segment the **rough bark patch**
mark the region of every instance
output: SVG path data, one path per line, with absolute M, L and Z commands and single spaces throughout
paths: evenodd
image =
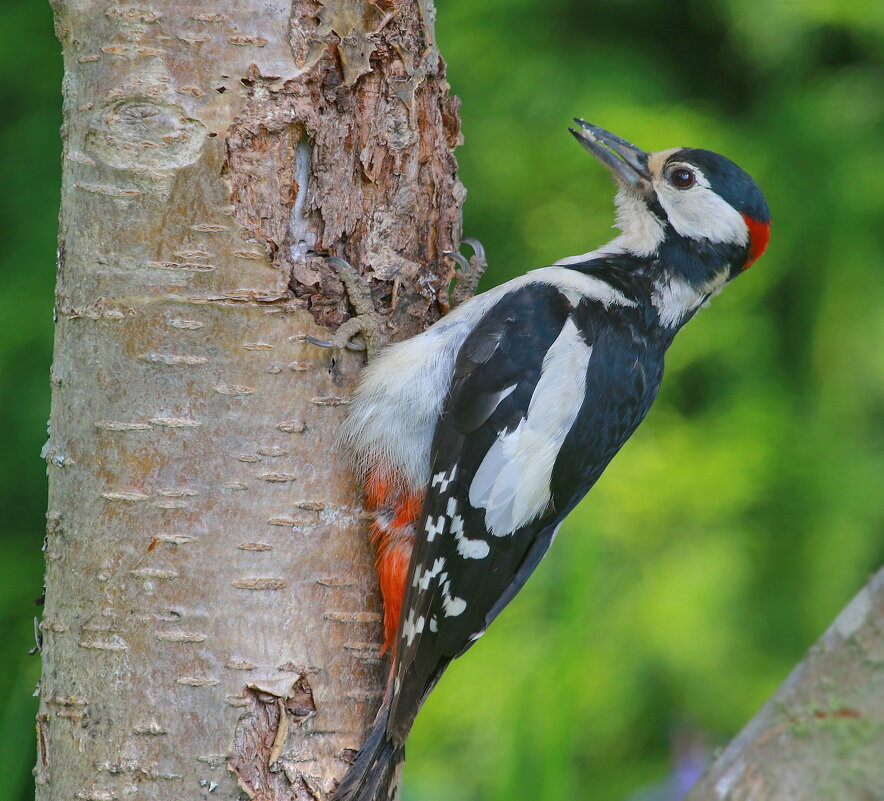
M 286 743 L 291 732 L 315 714 L 316 709 L 311 688 L 306 676 L 302 673 L 284 696 L 255 685 L 247 686 L 243 692 L 244 712 L 236 724 L 232 754 L 228 760 L 228 769 L 236 775 L 240 788 L 249 798 L 258 801 L 310 801 L 320 798 L 319 779 L 304 772 L 298 766 L 298 753 L 286 751 Z
M 370 726 L 383 684 L 382 664 L 359 645 L 381 639 L 373 556 L 353 479 L 342 456 L 331 447 L 362 361 L 352 353 L 321 353 L 306 341 L 318 318 L 332 326 L 350 314 L 342 288 L 321 258 L 330 253 L 348 258 L 369 281 L 398 338 L 419 331 L 437 315 L 435 295 L 452 270 L 438 252 L 458 242 L 461 193 L 450 152 L 458 137 L 456 101 L 444 98 L 444 65 L 434 48 L 431 0 L 213 0 L 209 10 L 173 0 L 101 5 L 52 0 L 65 59 L 62 212 L 60 220 L 51 439 L 45 450 L 50 479 L 39 757 L 36 777 L 39 799 L 123 799 L 134 792 L 145 801 L 195 797 L 240 798 L 233 773 L 212 773 L 227 763 L 240 714 L 236 774 L 266 798 L 308 798 L 333 786 Z M 321 720 L 300 721 L 288 695 L 309 653 L 310 682 L 322 681 Z M 251 678 L 284 682 L 278 693 Z M 277 698 L 258 709 L 257 691 Z
M 344 2 L 297 0 L 293 3 L 290 43 L 300 74 L 290 79 L 260 74 L 256 67 L 241 79 L 248 99 L 227 134 L 224 173 L 230 183 L 234 217 L 249 239 L 269 251 L 276 267 L 285 271 L 297 305 L 310 310 L 318 324 L 335 327 L 349 317 L 344 287 L 321 257 L 333 254 L 348 259 L 371 284 L 375 308 L 389 313 L 390 328 L 411 336 L 439 318 L 438 298 L 452 280 L 453 268 L 441 251 L 455 249 L 460 237 L 460 210 L 465 193 L 457 178 L 453 149 L 461 140 L 457 98 L 449 96 L 444 63 L 432 45 L 432 26 L 418 3 L 364 3 L 357 14 Z

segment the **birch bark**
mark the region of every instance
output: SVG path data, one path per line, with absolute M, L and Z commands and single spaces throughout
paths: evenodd
M 362 356 L 319 351 L 304 340 L 346 320 L 349 306 L 341 283 L 318 255 L 344 255 L 370 280 L 375 306 L 387 313 L 384 337 L 405 337 L 433 321 L 451 272 L 440 253 L 458 243 L 462 195 L 452 151 L 460 138 L 456 99 L 450 96 L 434 37 L 432 0 L 146 0 L 140 3 L 57 0 L 53 5 L 64 56 L 64 170 L 60 227 L 51 434 L 45 450 L 50 472 L 43 663 L 38 729 L 37 798 L 44 801 L 195 798 L 319 799 L 344 771 L 374 714 L 382 688 L 380 611 L 358 489 L 332 442 Z

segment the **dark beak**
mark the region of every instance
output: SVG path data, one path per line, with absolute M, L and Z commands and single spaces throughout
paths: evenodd
M 580 129 L 568 128 L 583 147 L 607 167 L 618 181 L 629 187 L 637 189 L 650 182 L 651 178 L 648 167 L 648 154 L 626 140 L 590 123 L 576 117 L 573 121 L 579 125 Z

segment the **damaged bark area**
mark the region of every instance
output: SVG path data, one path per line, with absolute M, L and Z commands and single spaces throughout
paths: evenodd
M 247 101 L 227 134 L 224 171 L 232 187 L 235 219 L 287 275 L 298 306 L 309 310 L 318 324 L 335 328 L 349 316 L 345 287 L 322 257 L 331 255 L 346 258 L 370 283 L 376 309 L 390 312 L 382 338 L 410 336 L 436 320 L 441 312 L 437 301 L 450 282 L 454 268 L 441 251 L 455 249 L 460 237 L 460 211 L 464 196 L 452 150 L 460 141 L 458 99 L 448 94 L 444 62 L 432 42 L 432 8 L 427 3 L 294 0 L 289 35 L 298 76 L 287 79 L 253 70 L 240 80 L 247 92 Z
M 290 731 L 311 718 L 316 711 L 312 690 L 305 671 L 287 686 L 269 684 L 254 684 L 247 686 L 237 701 L 244 709 L 235 729 L 232 755 L 227 764 L 237 780 L 239 788 L 251 799 L 270 801 L 274 799 L 290 799 L 294 801 L 312 801 L 321 797 L 321 772 L 317 771 L 315 754 L 287 747 Z

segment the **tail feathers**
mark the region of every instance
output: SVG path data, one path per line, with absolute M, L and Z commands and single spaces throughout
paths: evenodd
M 404 745 L 396 745 L 387 739 L 387 723 L 389 715 L 389 704 L 386 699 L 356 759 L 342 779 L 341 783 L 331 796 L 331 801 L 394 801 L 398 795 L 399 778 L 405 755 Z

